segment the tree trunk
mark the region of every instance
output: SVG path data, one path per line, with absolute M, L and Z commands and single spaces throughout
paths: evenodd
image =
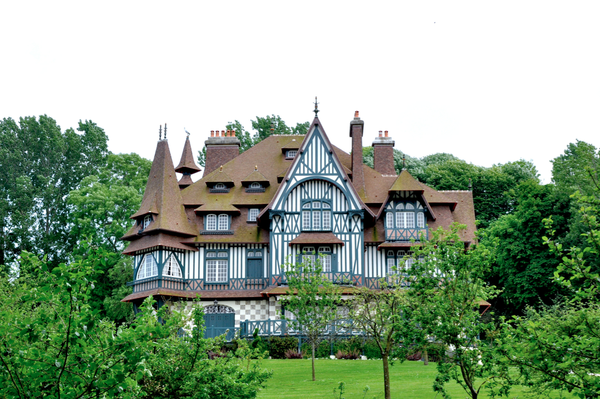
M 315 343 L 313 339 L 311 343 L 312 355 L 312 380 L 315 381 L 316 381 L 315 374 Z
M 383 365 L 384 377 L 384 383 L 385 399 L 391 399 L 390 383 L 389 370 L 388 355 L 389 354 L 386 353 L 382 354 Z
M 429 365 L 429 362 L 427 349 L 426 345 L 423 349 L 423 354 L 424 364 L 425 366 Z

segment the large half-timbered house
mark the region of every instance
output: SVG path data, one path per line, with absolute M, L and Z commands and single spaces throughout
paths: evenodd
M 133 293 L 123 300 L 138 303 L 152 294 L 159 302 L 194 299 L 199 294 L 205 305 L 209 325 L 232 329 L 250 321 L 274 320 L 280 318 L 278 296 L 286 293 L 284 264 L 298 261 L 299 256 L 322 256 L 323 270 L 333 282 L 348 286 L 365 286 L 377 290 L 381 278 L 395 272 L 395 267 L 414 244 L 440 226 L 447 227 L 454 222 L 465 224 L 464 241 L 474 240 L 475 220 L 471 191 L 437 191 L 417 181 L 405 170 L 396 176 L 393 161 L 394 141 L 387 134 L 374 137 L 374 169 L 364 165 L 362 159 L 364 124 L 357 112 L 350 124 L 351 155 L 332 145 L 319 119 L 315 117 L 306 135 L 273 135 L 241 154 L 235 132 L 215 132 L 206 142 L 206 166 L 202 178 L 194 183 L 190 175 L 200 171 L 194 160 L 189 137 L 186 141 L 180 163 L 174 167 L 166 138 L 159 140 L 141 207 L 132 217 L 134 225 L 122 239 L 131 241 L 124 253 L 134 257 Z

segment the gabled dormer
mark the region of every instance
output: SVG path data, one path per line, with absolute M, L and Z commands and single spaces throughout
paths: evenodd
M 232 178 L 227 175 L 223 170 L 222 165 L 219 170 L 213 173 L 205 182 L 206 185 L 209 189 L 209 193 L 228 193 L 235 184 Z
M 255 166 L 254 171 L 244 178 L 241 182 L 243 187 L 245 187 L 245 192 L 250 193 L 260 193 L 265 192 L 265 190 L 270 184 L 269 180 L 259 171 L 257 166 Z

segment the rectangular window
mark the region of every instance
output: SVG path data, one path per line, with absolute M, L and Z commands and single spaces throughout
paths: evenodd
M 389 229 L 393 229 L 394 227 L 394 214 L 391 212 L 387 212 L 386 215 L 386 228 Z
M 405 228 L 405 222 L 404 217 L 405 213 L 403 212 L 396 212 L 396 228 Z
M 417 227 L 420 228 L 425 228 L 425 220 L 424 213 L 419 212 L 417 215 Z
M 331 255 L 327 254 L 322 254 L 324 255 L 321 255 L 322 266 L 323 272 L 329 273 L 332 271 L 331 266 Z
M 331 230 L 331 212 L 329 211 L 323 211 L 323 230 Z
M 227 282 L 227 260 L 208 260 L 206 263 L 206 274 L 207 272 L 206 281 L 209 282 Z
M 388 275 L 395 274 L 396 270 L 395 272 L 394 268 L 396 266 L 395 262 L 395 258 L 387 258 L 387 273 Z
M 412 229 L 410 228 L 415 228 L 415 214 L 412 212 L 405 212 L 405 218 L 406 228 Z
M 311 213 L 312 212 L 304 210 L 306 211 L 302 211 L 302 226 L 303 230 L 310 230 L 311 218 Z
M 321 212 L 319 211 L 313 211 L 313 221 L 312 230 L 321 230 Z
M 248 217 L 248 221 L 253 222 L 255 222 L 259 213 L 259 209 L 257 208 L 252 208 L 250 209 L 249 210 Z

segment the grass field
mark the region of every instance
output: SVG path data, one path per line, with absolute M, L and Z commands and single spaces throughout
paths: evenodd
M 333 389 L 338 387 L 340 380 L 346 383 L 345 399 L 362 398 L 383 398 L 383 381 L 382 364 L 380 360 L 336 360 L 320 359 L 316 361 L 316 382 L 311 381 L 311 371 L 310 359 L 300 360 L 262 360 L 263 367 L 273 370 L 274 374 L 267 384 L 267 388 L 259 393 L 258 398 L 262 399 L 275 398 L 339 398 L 339 393 L 335 397 Z M 433 399 L 437 397 L 432 387 L 436 372 L 435 363 L 425 367 L 422 362 L 408 362 L 396 363 L 390 369 L 392 398 L 425 399 Z M 467 396 L 459 385 L 452 383 L 449 390 L 453 399 L 461 399 Z M 511 393 L 510 398 L 524 398 L 522 387 L 516 387 Z M 365 395 L 363 391 L 368 384 L 370 389 Z M 488 398 L 485 394 L 479 398 Z

